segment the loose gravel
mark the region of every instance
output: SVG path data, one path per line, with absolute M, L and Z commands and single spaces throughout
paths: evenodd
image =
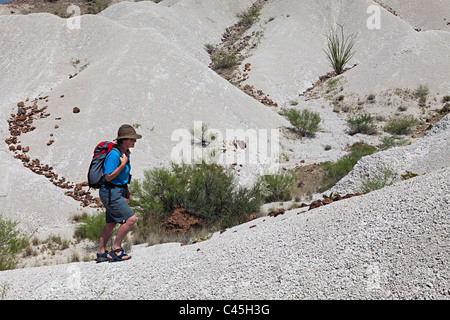
M 211 239 L 197 244 L 182 246 L 176 243 L 146 247 L 140 246 L 133 249 L 133 258 L 127 262 L 97 264 L 88 262 L 5 271 L 0 273 L 0 286 L 6 299 L 450 299 L 450 290 L 449 199 L 450 189 L 449 181 L 450 167 L 401 182 L 369 194 L 340 201 L 309 211 L 294 209 L 276 217 L 263 217 L 213 235 Z

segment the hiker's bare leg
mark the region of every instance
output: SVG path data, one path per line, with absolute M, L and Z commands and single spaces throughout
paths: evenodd
M 106 223 L 103 229 L 102 230 L 100 237 L 98 250 L 97 252 L 101 254 L 105 252 L 106 248 L 106 245 L 116 225 L 115 221 L 111 223 Z
M 136 216 L 134 214 L 133 216 L 126 220 L 125 223 L 120 226 L 117 232 L 116 237 L 114 243 L 112 247 L 113 250 L 120 249 L 122 246 L 122 242 L 137 220 Z

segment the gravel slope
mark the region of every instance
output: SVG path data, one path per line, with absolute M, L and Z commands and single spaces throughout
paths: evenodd
M 448 114 L 436 124 L 424 138 L 415 141 L 410 145 L 402 147 L 397 147 L 388 149 L 363 158 L 357 163 L 351 172 L 334 186 L 330 191 L 342 194 L 360 192 L 364 179 L 373 179 L 382 172 L 383 168 L 388 168 L 397 175 L 396 180 L 401 180 L 401 175 L 407 174 L 407 171 L 420 175 L 449 166 L 450 164 L 450 114 Z
M 264 217 L 226 231 L 198 244 L 186 246 L 172 244 L 135 248 L 131 261 L 113 264 L 89 262 L 7 271 L 0 273 L 0 284 L 5 290 L 5 299 L 298 299 L 448 299 L 450 295 L 450 248 L 448 237 L 450 229 L 448 212 L 450 187 L 448 180 L 450 167 L 408 180 L 369 194 L 341 201 L 300 214 L 301 209 L 292 210 L 275 218 Z

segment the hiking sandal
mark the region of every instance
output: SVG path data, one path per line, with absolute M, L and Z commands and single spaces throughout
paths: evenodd
M 98 263 L 109 261 L 113 260 L 112 259 L 108 257 L 108 251 L 104 251 L 106 252 L 102 254 L 97 253 L 97 258 L 95 259 L 94 260 Z
M 131 256 L 130 256 L 124 252 L 124 249 L 122 248 L 114 250 L 111 247 L 110 255 L 112 258 L 111 262 L 122 261 L 128 260 L 131 259 Z M 120 255 L 118 255 L 116 254 L 120 252 L 121 252 Z M 124 256 L 128 256 L 127 258 L 123 258 Z

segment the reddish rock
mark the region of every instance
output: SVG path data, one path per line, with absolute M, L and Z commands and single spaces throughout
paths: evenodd
M 317 201 L 313 201 L 309 206 L 309 210 L 310 210 L 314 209 L 323 205 L 321 200 L 315 200 Z
M 281 214 L 281 215 L 285 213 L 285 209 L 281 208 L 280 209 L 273 211 L 269 212 L 268 215 L 268 216 L 273 217 L 275 217 Z
M 185 233 L 193 228 L 201 226 L 201 221 L 189 213 L 186 209 L 178 207 L 163 221 L 162 225 L 166 230 L 167 233 Z

